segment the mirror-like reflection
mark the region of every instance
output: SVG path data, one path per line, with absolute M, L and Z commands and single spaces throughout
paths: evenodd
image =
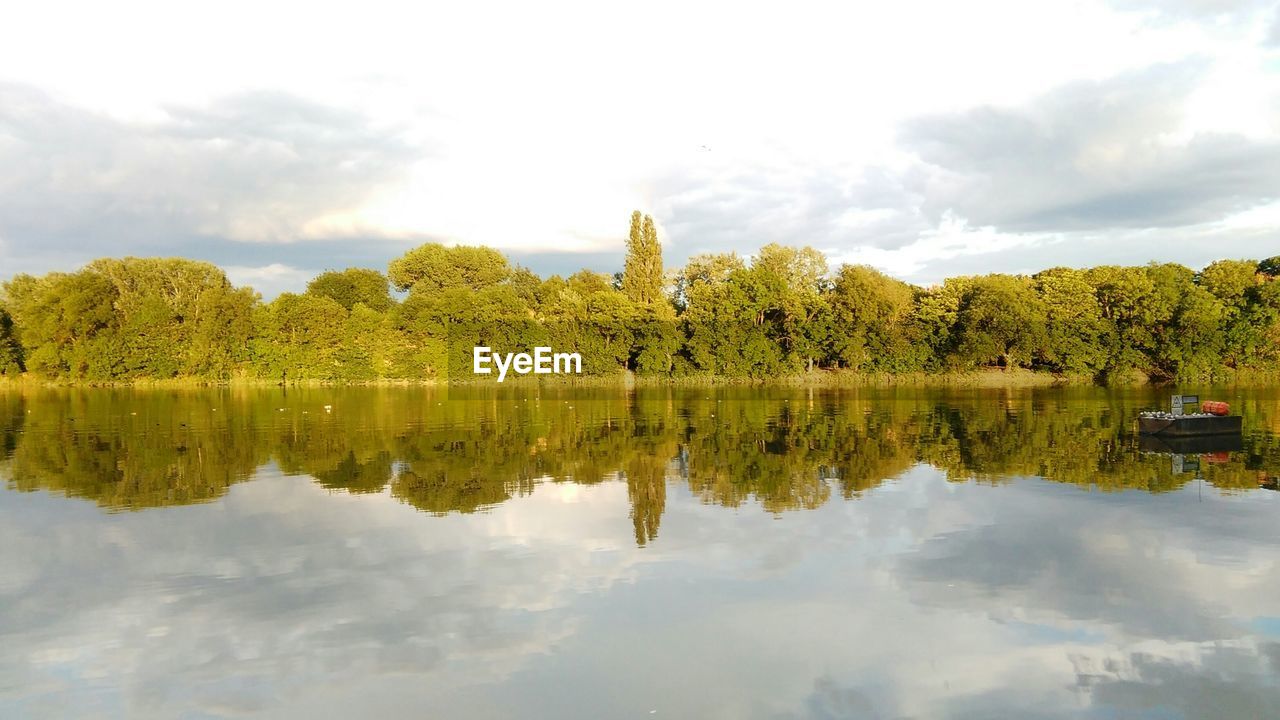
M 14 490 L 46 490 L 93 500 L 108 509 L 137 509 L 212 500 L 271 461 L 286 474 L 308 475 L 324 487 L 358 493 L 384 492 L 429 513 L 474 512 L 529 493 L 543 480 L 591 484 L 619 477 L 627 482 L 638 545 L 656 538 L 668 482 L 678 481 L 707 503 L 735 507 L 754 501 L 769 512 L 819 508 L 835 493 L 850 499 L 922 462 L 943 471 L 951 480 L 997 483 L 1028 476 L 1099 489 L 1174 490 L 1198 478 L 1221 490 L 1265 487 L 1280 469 L 1280 399 L 1275 391 L 1224 391 L 1248 417 L 1246 437 L 1208 440 L 1202 447 L 1137 438 L 1132 428 L 1137 410 L 1164 402 L 1161 391 L 1110 393 L 1094 389 L 1015 391 L 669 389 L 407 389 L 38 392 L 0 395 L 5 474 Z M 1170 455 L 1206 456 L 1198 474 L 1177 468 Z
M 1276 563 L 1280 457 L 1280 391 L 1203 388 L 1245 415 L 1244 437 L 1168 444 L 1134 436 L 1134 415 L 1164 402 L 1165 391 L 678 388 L 597 389 L 524 387 L 162 391 L 52 390 L 0 393 L 0 619 L 0 716 L 271 717 L 577 717 L 870 718 L 1087 717 L 1280 717 L 1280 571 Z

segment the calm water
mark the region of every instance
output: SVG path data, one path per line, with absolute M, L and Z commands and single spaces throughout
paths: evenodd
M 573 718 L 1280 718 L 1280 492 L 1269 491 L 1280 472 L 1280 391 L 1185 389 L 1231 401 L 1245 417 L 1246 436 L 1235 447 L 1143 448 L 1131 432 L 1136 411 L 1162 404 L 1164 392 L 1130 391 L 720 390 L 371 390 L 0 393 L 0 717 Z

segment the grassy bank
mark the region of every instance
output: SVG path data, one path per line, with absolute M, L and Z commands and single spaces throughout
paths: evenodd
M 872 374 L 841 370 L 833 371 L 826 370 L 767 378 L 751 378 L 696 375 L 678 377 L 638 376 L 631 373 L 579 376 L 510 376 L 501 384 L 505 386 L 527 386 L 543 384 L 591 387 L 627 386 L 659 387 L 664 386 L 782 386 L 805 387 L 882 386 L 1040 387 L 1066 384 L 1079 385 L 1093 384 L 1093 379 L 1086 376 L 1064 376 L 1021 369 L 1007 370 L 990 369 L 964 372 L 933 373 Z M 176 378 L 102 382 L 49 378 L 29 374 L 15 377 L 0 376 L 0 389 L 42 387 L 172 389 L 187 389 L 213 387 L 279 387 L 280 381 L 260 378 L 207 379 L 203 378 Z M 467 379 L 449 382 L 425 379 L 381 379 L 355 382 L 346 381 L 296 380 L 282 384 L 287 387 L 385 387 L 445 385 L 487 386 L 500 384 L 492 378 Z
M 1013 369 L 983 368 L 973 370 L 936 373 L 864 373 L 847 370 L 824 370 L 765 378 L 728 377 L 703 374 L 677 377 L 641 376 L 625 372 L 607 375 L 563 376 L 509 376 L 501 386 L 528 386 L 545 385 L 595 387 L 629 387 L 773 386 L 792 387 L 924 387 L 1025 388 L 1099 385 L 1098 379 L 1087 375 L 1057 374 L 1018 368 Z M 128 381 L 96 382 L 42 377 L 29 373 L 21 376 L 0 376 L 0 390 L 27 388 L 116 388 L 167 389 L 300 387 L 413 387 L 436 386 L 498 386 L 498 382 L 491 378 L 466 379 L 449 382 L 430 379 L 380 379 L 361 381 L 294 380 L 283 384 L 277 380 L 247 377 L 217 380 L 204 378 L 139 379 Z M 1213 377 L 1186 379 L 1191 382 L 1221 385 L 1280 385 L 1280 370 L 1223 370 Z M 1109 379 L 1108 386 L 1129 386 L 1170 383 L 1137 371 Z

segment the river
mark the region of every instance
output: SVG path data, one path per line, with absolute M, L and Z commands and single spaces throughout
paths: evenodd
M 1240 440 L 1190 448 L 1153 446 L 1133 436 L 1135 413 L 1165 404 L 1169 390 L 1072 388 L 1027 390 L 674 388 L 363 388 L 168 390 L 29 390 L 0 396 L 0 717 L 549 718 L 1280 718 L 1280 395 L 1280 389 L 1183 388 L 1231 404 L 1245 419 Z

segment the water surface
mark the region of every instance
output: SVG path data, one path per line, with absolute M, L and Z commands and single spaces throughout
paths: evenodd
M 1192 448 L 1142 445 L 1131 431 L 1137 410 L 1162 403 L 1164 391 L 1041 390 L 1027 391 L 671 389 L 405 389 L 42 391 L 0 396 L 0 717 L 913 718 L 1280 718 L 1280 491 L 1280 391 L 1184 389 L 1230 401 L 1245 417 L 1246 435 L 1235 444 Z

